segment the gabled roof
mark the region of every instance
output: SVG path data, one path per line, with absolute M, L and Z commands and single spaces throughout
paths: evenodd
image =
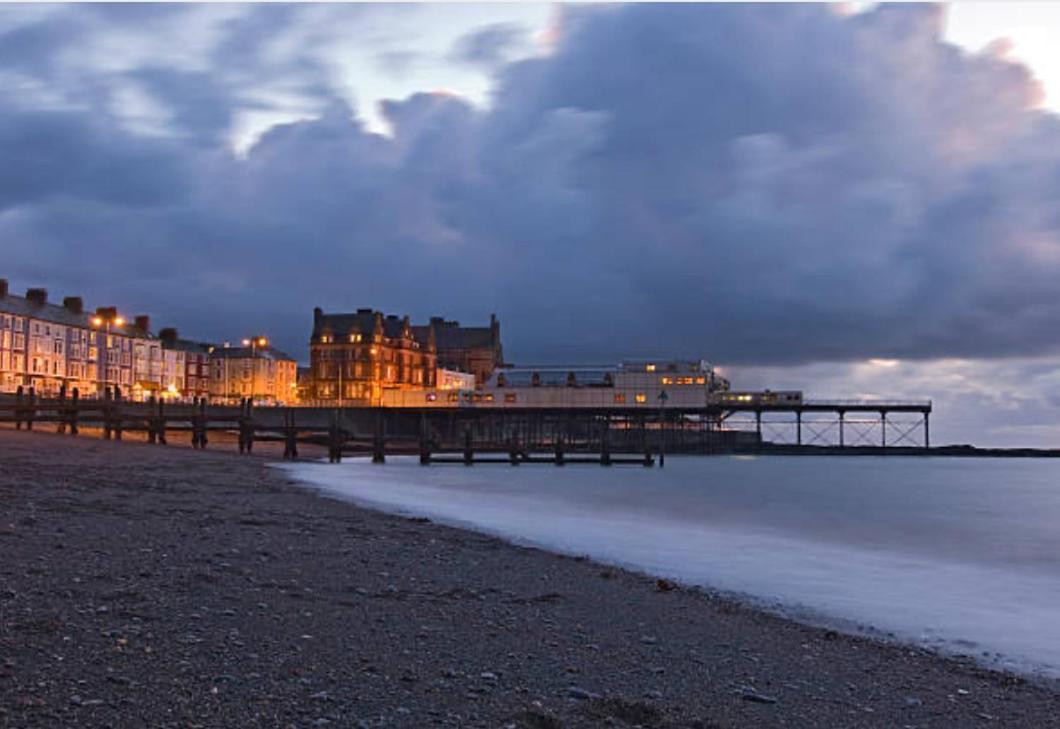
M 90 312 L 76 312 L 64 306 L 48 303 L 42 305 L 24 297 L 10 294 L 0 297 L 0 313 L 10 314 L 70 327 L 93 329 L 92 321 L 94 314 Z M 110 330 L 112 334 L 136 338 L 151 338 L 150 334 L 139 329 L 128 321 L 122 326 L 111 326 Z
M 277 361 L 294 361 L 294 358 L 282 351 L 271 346 L 254 348 L 248 347 L 232 347 L 214 346 L 209 353 L 211 358 L 228 359 L 243 359 L 256 358 Z
M 354 313 L 321 314 L 314 317 L 314 325 L 312 336 L 314 340 L 325 333 L 342 338 L 354 333 L 370 336 L 374 333 L 377 313 L 370 309 L 361 309 Z M 400 318 L 394 315 L 384 316 L 378 312 L 381 319 L 384 336 L 391 339 L 400 339 L 403 335 L 405 318 Z
M 183 339 L 169 340 L 163 338 L 161 341 L 164 349 L 168 349 L 200 354 L 208 354 L 213 345 L 206 343 Z
M 489 348 L 493 346 L 493 334 L 490 327 L 462 327 L 450 324 L 434 325 L 436 346 L 439 351 L 478 348 Z M 431 325 L 421 325 L 411 327 L 413 336 L 421 342 L 425 343 L 428 339 Z

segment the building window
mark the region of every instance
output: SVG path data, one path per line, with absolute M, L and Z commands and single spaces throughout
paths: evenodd
M 635 401 L 638 403 L 646 403 L 647 398 L 645 393 L 635 393 Z
M 652 364 L 648 363 L 645 368 L 645 372 L 652 373 L 656 371 L 656 364 Z
M 515 403 L 517 400 L 517 393 L 505 393 L 504 401 L 507 403 Z
M 699 377 L 695 378 L 695 384 L 699 385 L 703 385 L 706 384 L 706 378 L 704 377 Z
M 672 385 L 673 383 L 673 379 L 674 378 L 665 376 L 661 378 L 661 384 L 664 385 Z
M 617 404 L 623 404 L 626 402 L 626 398 L 625 394 L 614 394 L 614 402 Z
M 435 402 L 437 399 L 437 394 L 433 392 L 427 393 L 426 398 L 427 402 Z

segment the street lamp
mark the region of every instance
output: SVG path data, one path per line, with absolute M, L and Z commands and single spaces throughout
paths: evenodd
M 250 397 L 253 402 L 255 395 L 254 391 L 257 379 L 257 365 L 256 361 L 257 355 L 257 351 L 259 347 L 263 349 L 267 347 L 269 343 L 267 338 L 263 336 L 244 338 L 242 341 L 243 347 L 250 347 L 252 353 L 251 376 L 251 390 Z
M 91 324 L 94 328 L 103 330 L 105 334 L 104 339 L 97 355 L 97 374 L 100 384 L 100 395 L 105 387 L 105 369 L 108 364 L 109 354 L 109 339 L 112 326 L 122 327 L 125 323 L 125 319 L 116 313 L 109 316 L 103 316 L 98 314 L 91 319 Z

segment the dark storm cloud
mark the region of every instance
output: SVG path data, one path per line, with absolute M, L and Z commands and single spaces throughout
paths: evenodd
M 383 105 L 393 137 L 370 133 L 331 87 L 318 58 L 295 52 L 280 66 L 268 42 L 316 8 L 255 8 L 226 23 L 207 70 L 160 70 L 157 63 L 115 77 L 138 83 L 169 112 L 170 136 L 147 137 L 130 133 L 106 110 L 33 111 L 0 100 L 0 145 L 6 164 L 0 183 L 0 237 L 7 275 L 25 283 L 50 282 L 154 312 L 156 322 L 176 321 L 186 333 L 235 337 L 263 329 L 301 355 L 312 308 L 380 307 L 421 318 L 438 313 L 472 321 L 498 311 L 515 358 L 607 360 L 623 356 L 702 355 L 728 362 L 774 362 L 875 357 L 1006 356 L 1055 351 L 1060 308 L 1054 285 L 1060 270 L 1060 122 L 1034 107 L 1040 90 L 1025 69 L 989 54 L 969 55 L 940 41 L 942 11 L 935 7 L 887 6 L 846 18 L 826 6 L 633 5 L 570 9 L 552 54 L 499 68 L 492 108 L 484 112 L 451 95 L 419 94 Z M 327 110 L 316 119 L 274 126 L 241 158 L 224 148 L 223 131 L 246 105 L 240 85 L 284 75 Z M 462 42 L 466 57 L 493 58 L 504 45 L 494 27 Z M 22 35 L 26 49 L 47 46 L 33 39 L 60 32 L 48 25 Z M 19 73 L 51 68 L 51 57 L 41 50 L 39 60 L 23 59 Z

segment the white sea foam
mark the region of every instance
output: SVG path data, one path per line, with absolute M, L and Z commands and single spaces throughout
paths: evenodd
M 387 511 L 420 515 L 562 552 L 588 555 L 598 560 L 746 596 L 812 620 L 891 633 L 901 639 L 969 655 L 1010 670 L 1060 677 L 1060 463 L 1046 460 L 903 458 L 669 458 L 666 468 L 571 466 L 436 465 L 424 469 L 412 458 L 391 459 L 384 467 L 355 459 L 340 466 L 312 463 L 285 466 L 296 479 L 340 497 Z

